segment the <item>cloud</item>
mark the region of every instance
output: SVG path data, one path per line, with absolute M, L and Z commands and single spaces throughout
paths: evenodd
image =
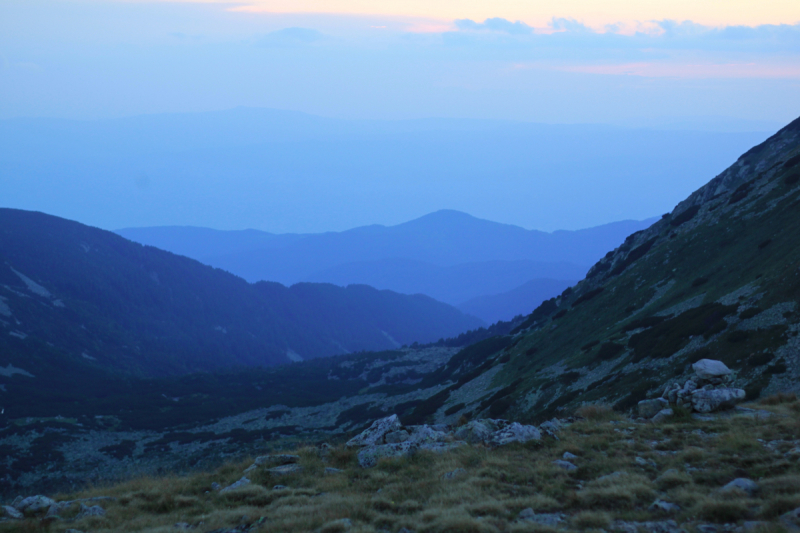
M 553 17 L 550 23 L 550 27 L 554 30 L 559 31 L 563 31 L 575 33 L 594 33 L 592 29 L 573 19 L 561 18 Z
M 256 44 L 263 47 L 291 47 L 307 45 L 326 40 L 327 36 L 317 30 L 298 27 L 291 27 L 275 31 L 269 33 L 257 41 Z
M 489 31 L 505 33 L 513 35 L 528 35 L 533 33 L 533 28 L 520 21 L 512 22 L 506 19 L 500 18 L 488 18 L 482 24 L 469 19 L 463 19 L 455 20 L 454 23 L 459 30 L 474 31 Z

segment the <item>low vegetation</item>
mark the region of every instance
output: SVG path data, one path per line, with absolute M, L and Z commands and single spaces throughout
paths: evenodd
M 201 532 L 218 530 L 286 532 L 309 531 L 365 531 L 468 532 L 545 531 L 553 528 L 523 517 L 549 515 L 565 530 L 615 529 L 621 521 L 634 522 L 673 520 L 689 532 L 704 524 L 731 524 L 757 520 L 762 531 L 779 531 L 781 515 L 800 506 L 800 462 L 797 455 L 800 436 L 800 403 L 794 395 L 780 395 L 751 406 L 759 416 L 721 416 L 710 421 L 684 416 L 665 424 L 638 423 L 603 406 L 585 406 L 575 412 L 575 422 L 553 438 L 495 449 L 469 445 L 442 455 L 421 452 L 407 458 L 382 459 L 372 470 L 359 468 L 355 452 L 339 444 L 323 454 L 316 445 L 297 449 L 302 472 L 274 477 L 263 467 L 248 473 L 251 484 L 226 492 L 212 490 L 212 482 L 227 486 L 241 478 L 252 458 L 226 464 L 217 470 L 184 476 L 144 477 L 113 485 L 92 487 L 78 493 L 57 495 L 57 500 L 110 496 L 116 500 L 102 502 L 106 516 L 85 518 L 71 522 L 37 519 L 0 523 L 0 532 L 25 531 L 60 532 L 68 528 L 99 533 L 117 531 L 167 532 L 179 527 Z M 752 494 L 722 488 L 736 478 L 751 478 L 759 488 Z M 565 457 L 578 468 L 570 471 L 553 462 Z M 653 508 L 655 500 L 679 506 L 670 511 Z

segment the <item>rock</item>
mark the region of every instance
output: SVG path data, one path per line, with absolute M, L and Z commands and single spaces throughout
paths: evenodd
M 173 527 L 176 529 L 187 530 L 192 528 L 192 527 L 189 523 L 185 522 L 177 522 L 179 523 L 175 523 Z
M 52 505 L 56 503 L 55 501 L 45 496 L 39 495 L 23 498 L 17 503 L 12 505 L 19 511 L 25 515 L 33 515 L 46 513 Z
M 715 390 L 698 390 L 693 392 L 691 398 L 692 408 L 699 413 L 711 413 L 722 409 L 733 408 L 738 403 L 745 399 L 745 391 L 740 389 L 719 389 Z
M 415 426 L 406 441 L 400 441 L 402 442 L 406 442 L 417 445 L 442 442 L 445 441 L 448 435 L 444 432 L 438 431 L 427 425 Z M 387 444 L 389 443 L 387 439 Z
M 396 457 L 406 455 L 412 453 L 415 448 L 408 441 L 397 444 L 387 444 L 367 447 L 359 451 L 357 458 L 360 466 L 363 468 L 370 468 L 376 465 L 379 459 L 385 457 Z
M 557 433 L 561 431 L 565 424 L 560 420 L 555 418 L 547 422 L 542 423 L 539 427 L 540 431 L 551 437 L 552 437 L 558 440 Z
M 284 485 L 278 484 L 273 486 L 273 490 L 284 490 L 288 488 Z
M 758 530 L 765 530 L 770 524 L 769 522 L 761 521 L 745 521 L 740 527 L 736 529 L 736 533 L 743 533 Z
M 211 487 L 212 490 L 217 491 L 221 490 L 221 488 L 222 488 L 220 484 L 216 482 L 212 482 Z
M 489 444 L 495 447 L 509 444 L 515 442 L 523 443 L 533 440 L 541 440 L 541 434 L 539 429 L 534 426 L 524 425 L 514 422 L 496 432 L 490 437 Z
M 471 444 L 476 444 L 481 443 L 486 444 L 491 439 L 492 435 L 501 429 L 506 425 L 505 421 L 490 419 L 480 419 L 469 422 L 457 430 L 454 435 L 459 440 L 463 440 Z
M 324 471 L 325 476 L 326 475 L 331 475 L 338 474 L 343 472 L 343 470 L 331 467 L 326 467 Z
M 251 482 L 247 477 L 243 477 L 231 485 L 220 490 L 220 493 L 225 493 L 245 486 L 250 484 Z
M 398 533 L 415 533 L 414 531 L 403 527 L 396 532 Z
M 795 509 L 784 514 L 780 516 L 779 520 L 780 524 L 784 526 L 787 530 L 792 531 L 800 531 L 800 507 Z
M 3 516 L 10 519 L 23 519 L 24 515 L 20 511 L 13 507 L 9 505 L 10 506 L 3 506 L 2 509 L 4 512 Z
M 417 449 L 422 450 L 426 450 L 431 451 L 437 453 L 442 453 L 447 452 L 453 449 L 466 445 L 466 443 L 462 441 L 455 441 L 451 442 L 444 442 L 424 443 L 419 445 L 415 445 L 410 451 L 411 453 Z
M 569 471 L 577 470 L 577 466 L 567 461 L 561 460 L 556 460 L 552 463 L 563 469 Z
M 465 474 L 466 474 L 466 470 L 463 468 L 459 468 L 452 471 L 446 473 L 442 475 L 442 479 L 449 480 L 454 479 Z
M 578 458 L 579 457 L 569 452 L 564 452 L 563 456 L 562 454 L 562 459 L 565 460 L 577 460 Z
M 87 506 L 81 503 L 80 510 L 76 518 L 77 519 L 93 516 L 103 516 L 106 514 L 105 510 L 101 507 L 96 505 L 94 506 Z
M 385 442 L 388 444 L 392 444 L 404 442 L 408 440 L 410 435 L 407 431 L 403 430 L 389 432 L 385 436 Z
M 371 426 L 355 437 L 349 440 L 346 444 L 347 447 L 359 447 L 376 445 L 384 443 L 384 436 L 388 433 L 402 429 L 400 422 L 396 414 L 391 416 L 381 419 L 375 421 Z
M 732 371 L 723 363 L 721 361 L 708 359 L 701 359 L 701 360 L 693 364 L 692 367 L 698 377 L 702 380 L 708 380 L 712 378 L 718 378 L 728 376 Z
M 518 516 L 518 519 L 523 520 L 528 520 L 532 519 L 535 515 L 535 513 L 532 508 L 529 507 L 521 511 Z
M 662 423 L 666 421 L 674 416 L 674 411 L 671 409 L 663 409 L 656 414 L 656 415 L 652 417 L 651 422 L 657 424 Z
M 676 513 L 680 511 L 680 507 L 674 503 L 668 502 L 658 499 L 656 499 L 652 505 L 648 508 L 652 512 L 662 512 L 671 514 Z
M 698 385 L 695 381 L 690 379 L 685 382 L 683 387 L 682 390 L 691 392 L 697 389 Z
M 657 399 L 643 400 L 638 403 L 638 414 L 640 417 L 649 419 L 656 415 L 660 411 L 668 407 L 669 406 L 669 402 L 662 398 Z
M 753 481 L 747 478 L 737 478 L 730 482 L 720 489 L 721 491 L 726 492 L 735 490 L 739 490 L 750 496 L 754 496 L 760 489 L 759 485 Z
M 303 469 L 303 467 L 297 464 L 284 464 L 286 465 L 279 466 L 272 468 L 266 469 L 270 474 L 276 476 L 280 476 L 292 474 L 301 472 Z

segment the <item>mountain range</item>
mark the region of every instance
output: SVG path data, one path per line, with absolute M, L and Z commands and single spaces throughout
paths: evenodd
M 540 301 L 537 297 L 548 298 L 582 277 L 591 265 L 630 234 L 648 226 L 655 220 L 617 222 L 589 229 L 548 233 L 480 219 L 458 211 L 442 210 L 396 226 L 373 225 L 340 232 L 317 234 L 271 234 L 254 230 L 222 231 L 189 227 L 127 228 L 116 232 L 128 239 L 182 254 L 233 273 L 253 282 L 261 280 L 275 281 L 288 285 L 305 281 L 332 283 L 337 285 L 364 284 L 407 294 L 421 293 L 463 309 L 490 323 L 530 312 Z M 495 299 L 485 309 L 480 298 L 516 291 L 520 293 L 517 297 Z M 528 296 L 535 296 L 525 306 L 515 303 Z M 549 290 L 560 286 L 556 293 Z M 539 287 L 531 292 L 531 285 Z
M 245 366 L 270 365 L 349 352 L 390 348 L 415 342 L 429 342 L 483 326 L 481 321 L 423 295 L 408 296 L 356 284 L 343 288 L 328 284 L 300 283 L 288 288 L 276 282 L 249 283 L 242 279 L 188 258 L 126 240 L 116 234 L 40 213 L 0 208 L 0 349 L 5 363 L 35 375 L 51 374 L 56 380 L 65 367 L 107 370 L 142 376 L 158 376 Z

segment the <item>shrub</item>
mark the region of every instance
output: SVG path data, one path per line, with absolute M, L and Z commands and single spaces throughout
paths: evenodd
M 572 303 L 572 307 L 575 307 L 584 302 L 588 301 L 592 299 L 601 293 L 605 290 L 602 286 L 597 288 L 593 289 L 586 292 L 579 297 Z
M 750 307 L 741 312 L 739 316 L 742 320 L 751 318 L 759 314 L 764 310 L 758 307 Z
M 706 277 L 699 277 L 695 279 L 694 279 L 691 284 L 692 287 L 698 287 L 703 285 L 709 281 L 710 280 Z
M 742 330 L 737 330 L 730 333 L 727 337 L 727 341 L 733 343 L 737 343 L 745 341 L 749 338 L 749 332 Z
M 613 359 L 626 348 L 622 345 L 611 342 L 607 342 L 601 345 L 596 357 L 601 361 Z

